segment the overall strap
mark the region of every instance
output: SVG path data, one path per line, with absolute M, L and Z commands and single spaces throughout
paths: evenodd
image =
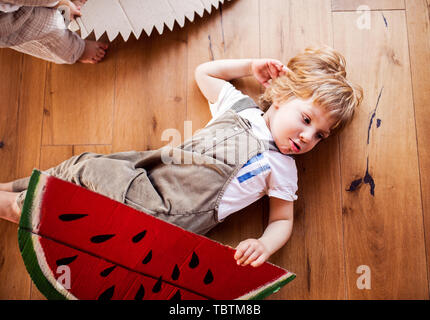
M 235 103 L 231 108 L 231 109 L 237 113 L 238 113 L 246 109 L 252 108 L 256 108 L 259 109 L 258 105 L 254 102 L 254 100 L 248 97 L 244 97 Z M 276 145 L 273 140 L 268 140 L 270 141 L 264 141 L 264 143 L 269 150 L 274 151 L 280 152 L 279 148 Z
M 235 103 L 231 108 L 233 110 L 237 113 L 249 108 L 259 108 L 257 104 L 254 101 L 254 100 L 248 97 L 244 97 Z

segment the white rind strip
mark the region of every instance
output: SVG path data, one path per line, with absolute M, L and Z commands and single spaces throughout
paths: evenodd
M 45 190 L 47 178 L 49 176 L 40 173 L 39 180 L 34 191 L 34 195 L 31 210 L 31 224 L 33 232 L 37 233 L 39 232 L 40 222 L 41 201 L 43 197 L 43 194 Z

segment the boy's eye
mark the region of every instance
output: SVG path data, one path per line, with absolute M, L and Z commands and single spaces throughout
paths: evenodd
M 318 139 L 324 139 L 324 136 L 321 134 L 317 134 Z
M 304 117 L 304 121 L 307 125 L 308 124 L 310 123 L 310 119 L 306 117 Z

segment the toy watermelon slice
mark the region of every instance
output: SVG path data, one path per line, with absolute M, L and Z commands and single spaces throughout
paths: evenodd
M 152 299 L 179 299 L 183 300 L 214 299 L 261 299 L 278 290 L 295 277 L 293 273 L 269 263 L 256 268 L 249 266 L 238 266 L 233 258 L 235 250 L 204 237 L 190 232 L 89 190 L 34 170 L 27 193 L 18 230 L 19 247 L 27 269 L 39 290 L 49 299 Z

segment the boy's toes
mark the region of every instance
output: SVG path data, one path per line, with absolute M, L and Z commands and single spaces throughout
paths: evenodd
M 106 43 L 98 42 L 98 47 L 103 50 L 107 50 L 108 49 L 108 45 Z
M 85 40 L 86 44 L 84 52 L 81 57 L 79 61 L 83 63 L 86 63 L 95 64 L 101 61 L 104 57 L 106 53 L 107 45 L 107 44 L 100 42 L 88 40 Z

